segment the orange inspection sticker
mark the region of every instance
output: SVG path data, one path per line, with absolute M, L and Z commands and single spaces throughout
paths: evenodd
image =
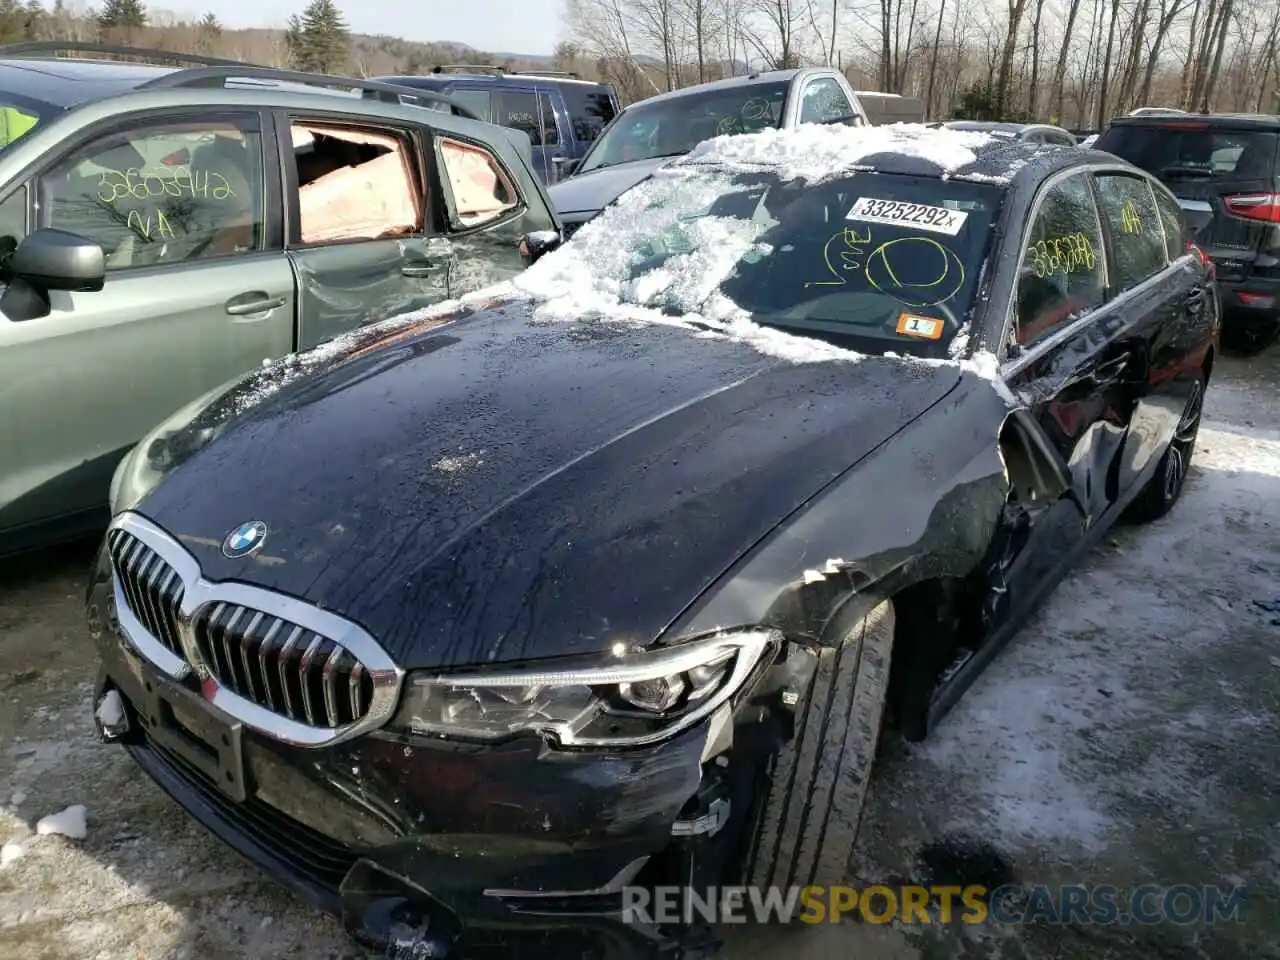
M 941 337 L 945 328 L 944 320 L 922 316 L 903 313 L 898 318 L 896 329 L 899 334 L 931 340 L 936 340 Z

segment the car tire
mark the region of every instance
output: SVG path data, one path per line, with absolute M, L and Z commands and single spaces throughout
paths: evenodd
M 1164 516 L 1171 510 L 1181 496 L 1194 453 L 1202 418 L 1206 379 L 1202 371 L 1198 377 L 1169 444 L 1155 472 L 1127 511 L 1127 517 L 1131 522 L 1142 523 L 1152 521 Z
M 857 837 L 887 698 L 894 627 L 893 603 L 886 599 L 842 634 L 838 645 L 821 648 L 804 706 L 796 718 L 795 735 L 777 755 L 747 856 L 746 883 L 762 888 L 779 887 L 786 898 L 788 887 L 831 886 L 846 882 L 848 862 Z M 790 920 L 802 907 L 797 897 L 792 916 L 779 919 Z

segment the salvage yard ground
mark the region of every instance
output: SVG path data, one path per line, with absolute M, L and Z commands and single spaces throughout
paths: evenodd
M 1220 361 L 1189 485 L 1173 515 L 1147 528 L 1115 530 L 983 676 L 926 745 L 894 745 L 881 763 L 851 875 L 864 882 L 1112 884 L 1125 890 L 1141 883 L 1248 886 L 1244 921 L 1211 927 L 923 928 L 846 923 L 791 932 L 731 932 L 726 960 L 788 956 L 794 960 L 936 960 L 1059 957 L 1075 960 L 1263 960 L 1280 957 L 1280 346 L 1258 359 Z M 258 874 L 193 823 L 117 749 L 97 745 L 91 737 L 89 694 L 95 666 L 82 626 L 82 583 L 93 547 L 67 548 L 0 567 L 0 901 L 0 957 L 27 960 L 131 960 L 360 957 L 336 925 Z M 87 807 L 86 839 L 36 834 L 38 820 L 77 803 Z

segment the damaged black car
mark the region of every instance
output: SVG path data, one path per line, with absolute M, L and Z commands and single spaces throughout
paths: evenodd
M 1116 521 L 1159 518 L 1176 503 L 1186 480 L 1219 338 L 1213 275 L 1172 195 L 1155 179 L 1105 153 L 1004 142 L 945 129 L 816 127 L 714 140 L 634 188 L 561 247 L 543 237 L 538 261 L 516 281 L 445 310 L 398 318 L 265 368 L 175 413 L 122 463 L 112 490 L 114 516 L 87 592 L 88 625 L 101 656 L 97 725 L 201 824 L 269 873 L 339 917 L 357 940 L 393 955 L 447 957 L 691 955 L 713 945 L 699 924 L 651 925 L 622 915 L 625 891 L 673 885 L 791 887 L 845 883 L 878 742 L 886 735 L 921 740 L 1069 567 Z

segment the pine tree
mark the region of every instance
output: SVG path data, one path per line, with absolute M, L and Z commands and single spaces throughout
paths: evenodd
M 141 0 L 105 0 L 102 10 L 97 17 L 97 24 L 101 30 L 108 30 L 114 28 L 137 28 L 145 26 L 147 22 L 147 14 Z
M 350 36 L 346 24 L 333 0 L 312 0 L 300 16 L 296 15 L 290 17 L 286 38 L 291 60 L 297 69 L 322 73 L 332 73 L 340 70 L 346 65 L 349 55 Z

